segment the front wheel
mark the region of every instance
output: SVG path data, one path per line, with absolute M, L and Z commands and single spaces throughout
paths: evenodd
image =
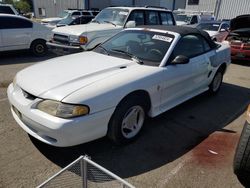
M 223 72 L 219 69 L 216 73 L 210 85 L 209 86 L 209 92 L 212 94 L 216 94 L 219 90 L 221 86 L 223 78 Z
M 111 140 L 117 144 L 124 144 L 129 142 L 136 138 L 143 126 L 145 119 L 146 115 L 145 110 L 145 106 L 141 100 L 137 98 L 129 98 L 119 104 L 116 109 L 110 120 L 109 125 L 108 136 Z

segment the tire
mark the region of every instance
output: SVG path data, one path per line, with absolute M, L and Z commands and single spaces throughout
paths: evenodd
M 46 43 L 46 41 L 44 40 L 36 40 L 32 42 L 30 49 L 31 51 L 34 55 L 39 57 L 42 56 L 46 55 L 48 50 Z
M 108 132 L 107 136 L 116 144 L 121 145 L 121 144 L 125 144 L 132 141 L 137 137 L 143 126 L 146 116 L 146 109 L 145 101 L 142 101 L 142 99 L 137 97 L 128 97 L 130 98 L 125 98 L 117 107 L 110 120 L 109 125 Z
M 238 145 L 235 153 L 234 160 L 233 169 L 234 167 L 234 172 L 237 176 L 240 182 L 246 187 L 250 187 L 250 125 L 246 120 L 246 122 L 242 131 Z
M 218 93 L 219 90 L 221 86 L 223 78 L 223 72 L 220 68 L 216 73 L 210 85 L 209 86 L 209 92 L 210 94 L 214 94 Z

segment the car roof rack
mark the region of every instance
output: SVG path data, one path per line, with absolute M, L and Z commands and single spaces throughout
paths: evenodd
M 161 9 L 170 10 L 168 8 L 159 6 L 154 6 L 146 5 L 145 8 L 156 8 Z

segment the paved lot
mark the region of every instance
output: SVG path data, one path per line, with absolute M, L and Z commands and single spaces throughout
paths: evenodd
M 29 137 L 15 122 L 10 114 L 8 103 L 6 99 L 6 88 L 13 78 L 16 72 L 21 69 L 34 63 L 38 63 L 42 59 L 38 58 L 34 58 L 25 52 L 0 55 L 0 168 L 0 187 L 33 187 L 41 183 L 56 172 L 81 155 L 87 154 L 95 161 L 133 184 L 137 187 L 169 187 L 177 188 L 186 187 L 194 188 L 203 187 L 225 188 L 234 187 L 232 188 L 242 187 L 233 173 L 232 164 L 234 152 L 244 121 L 244 111 L 248 103 L 250 103 L 250 65 L 245 63 L 237 64 L 232 64 L 224 78 L 224 82 L 218 95 L 212 97 L 206 94 L 201 95 L 153 119 L 149 119 L 141 135 L 137 141 L 126 146 L 120 147 L 114 146 L 105 138 L 89 143 L 74 147 L 66 148 L 56 148 L 41 143 Z M 55 56 L 51 55 L 47 58 L 52 58 Z

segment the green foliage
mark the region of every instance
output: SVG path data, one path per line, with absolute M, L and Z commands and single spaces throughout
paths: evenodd
M 31 11 L 31 7 L 29 3 L 28 2 L 24 0 L 19 0 L 21 1 L 15 1 L 14 4 L 15 8 L 21 12 L 22 13 L 26 13 Z

